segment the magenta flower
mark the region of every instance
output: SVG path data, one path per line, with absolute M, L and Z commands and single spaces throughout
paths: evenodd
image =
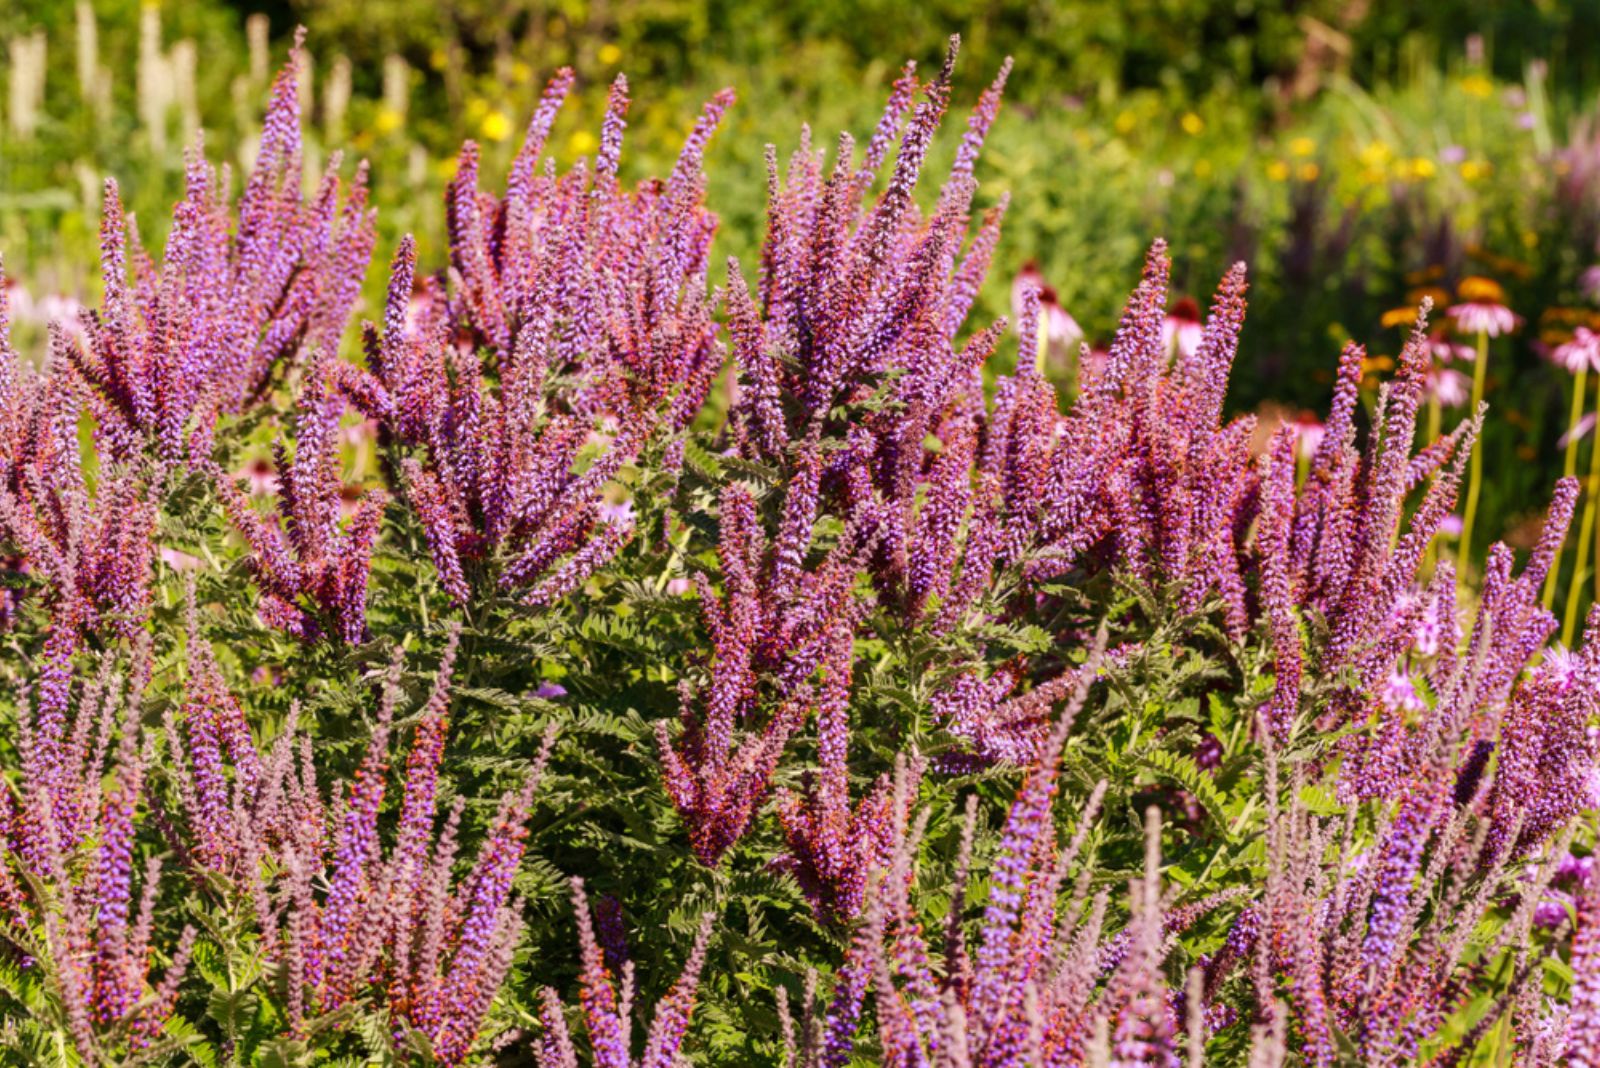
M 167 471 L 160 465 L 105 463 L 92 490 L 83 469 L 78 432 L 84 390 L 69 372 L 60 369 L 46 373 L 25 372 L 9 338 L 9 310 L 5 290 L 0 287 L 0 529 L 19 557 L 14 568 L 44 577 L 45 598 L 52 617 L 51 656 L 65 667 L 83 631 L 100 629 L 130 637 L 140 629 L 149 605 L 151 568 L 160 491 Z M 15 610 L 20 591 L 7 591 L 6 612 Z
M 1429 334 L 1428 339 L 1429 350 L 1436 364 L 1452 362 L 1470 362 L 1476 360 L 1476 351 L 1472 346 L 1461 343 L 1446 329 L 1436 329 Z
M 1600 302 L 1600 264 L 1586 269 L 1580 277 L 1579 287 L 1589 300 Z

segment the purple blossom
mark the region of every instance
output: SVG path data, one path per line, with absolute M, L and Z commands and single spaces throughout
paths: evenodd
M 228 201 L 227 178 L 204 160 L 204 142 L 198 139 L 187 157 L 185 197 L 177 206 L 159 264 L 144 252 L 123 213 L 116 182 L 106 183 L 101 229 L 103 300 L 79 339 L 59 330 L 52 340 L 52 355 L 63 368 L 70 366 L 87 386 L 98 438 L 111 456 L 129 460 L 149 445 L 167 462 L 207 458 L 217 417 L 257 403 L 280 367 L 304 351 L 336 348 L 361 287 L 374 242 L 373 214 L 368 208 L 365 164 L 342 197 L 337 152 L 311 198 L 304 195 L 298 78 L 304 34 L 302 29 L 273 87 L 254 166 L 237 206 Z
M 255 511 L 246 493 L 213 463 L 206 463 L 227 515 L 251 549 L 251 567 L 260 592 L 259 613 L 266 623 L 308 641 L 325 635 L 353 644 L 365 640 L 368 577 L 387 497 L 376 489 L 362 495 L 348 524 L 341 523 L 344 488 L 337 430 L 345 404 L 334 388 L 334 362 L 320 350 L 312 355 L 300 397 L 294 455 L 290 461 L 281 440 L 274 449 L 279 477 L 275 492 L 278 515 L 272 522 Z

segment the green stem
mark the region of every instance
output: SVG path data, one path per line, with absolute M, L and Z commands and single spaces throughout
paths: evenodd
M 1564 452 L 1563 477 L 1575 476 L 1578 456 L 1579 440 L 1575 430 L 1583 412 L 1586 396 L 1587 361 L 1581 363 L 1576 374 L 1574 392 L 1570 408 L 1566 444 Z M 1544 586 L 1542 602 L 1546 609 L 1552 609 L 1561 567 L 1561 555 L 1557 554 L 1548 573 Z M 1577 559 L 1582 560 L 1583 548 L 1580 542 L 1574 555 Z
M 1481 439 L 1475 441 L 1471 452 L 1468 490 L 1457 553 L 1459 581 L 1465 582 L 1471 556 L 1473 530 L 1481 491 L 1483 446 Z M 1488 343 L 1487 332 L 1479 330 L 1469 413 L 1477 412 L 1485 390 Z
M 1562 642 L 1570 648 L 1576 627 L 1584 577 L 1586 573 L 1585 562 L 1595 521 L 1597 487 L 1600 488 L 1600 441 L 1590 448 L 1589 472 L 1584 484 L 1584 506 L 1576 546 L 1574 569 L 1569 586 L 1563 619 Z M 1597 421 L 1600 421 L 1600 403 L 1597 403 Z

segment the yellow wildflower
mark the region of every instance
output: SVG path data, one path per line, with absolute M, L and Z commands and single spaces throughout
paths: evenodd
M 597 52 L 597 60 L 604 65 L 614 65 L 622 59 L 622 50 L 616 44 L 608 42 L 600 47 Z
M 1267 177 L 1273 181 L 1280 182 L 1286 181 L 1289 177 L 1290 171 L 1288 164 L 1281 160 L 1273 160 L 1267 166 L 1266 171 Z
M 1316 143 L 1311 137 L 1299 136 L 1292 139 L 1288 145 L 1289 153 L 1294 156 L 1305 157 L 1312 155 L 1316 147 Z
M 1185 114 L 1180 121 L 1182 128 L 1188 135 L 1195 136 L 1202 132 L 1204 128 L 1204 122 L 1198 114 L 1192 111 Z
M 484 117 L 480 125 L 480 129 L 483 136 L 490 141 L 502 141 L 509 137 L 512 131 L 512 124 L 510 118 L 503 112 L 497 109 L 492 111 Z
M 1401 176 L 1413 179 L 1424 180 L 1431 178 L 1437 173 L 1437 167 L 1433 160 L 1425 157 L 1414 157 L 1401 163 L 1400 170 Z

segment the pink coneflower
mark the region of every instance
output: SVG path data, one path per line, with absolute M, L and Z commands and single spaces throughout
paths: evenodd
M 1457 285 L 1457 296 L 1461 302 L 1451 307 L 1448 312 L 1458 330 L 1476 334 L 1477 342 L 1469 404 L 1476 411 L 1483 400 L 1487 381 L 1488 341 L 1511 331 L 1522 321 L 1504 303 L 1505 295 L 1500 285 L 1491 279 L 1479 276 L 1467 276 Z M 1471 445 L 1467 487 L 1458 552 L 1461 559 L 1470 559 L 1476 517 L 1481 493 L 1483 462 L 1481 442 L 1475 439 Z
M 1449 408 L 1459 407 L 1469 400 L 1471 388 L 1471 380 L 1467 375 L 1449 368 L 1433 367 L 1428 372 L 1426 382 L 1426 390 L 1429 397 L 1437 401 L 1441 406 Z
M 435 310 L 435 295 L 426 289 L 413 293 L 406 303 L 404 332 L 409 335 L 415 335 Z
M 1550 354 L 1551 361 L 1576 375 L 1580 369 L 1600 370 L 1600 335 L 1585 327 L 1578 327 L 1574 332 L 1572 339 L 1556 347 Z
M 251 494 L 255 496 L 265 496 L 275 494 L 279 484 L 278 472 L 274 464 L 264 458 L 257 458 L 235 475 L 246 480 Z
M 346 483 L 340 488 L 340 515 L 342 520 L 347 522 L 352 519 L 360 508 L 365 498 L 364 490 L 359 486 Z
M 1163 326 L 1163 344 L 1168 352 L 1185 359 L 1196 351 L 1203 336 L 1203 325 L 1198 304 L 1191 298 L 1185 297 L 1176 302 L 1166 317 Z
M 1056 291 L 1047 285 L 1040 290 L 1041 334 L 1051 348 L 1061 347 L 1065 348 L 1079 343 L 1084 338 L 1084 331 L 1068 312 L 1060 305 Z
M 1579 286 L 1586 298 L 1600 303 L 1600 265 L 1596 265 L 1587 269 L 1580 278 Z
M 378 423 L 374 419 L 364 419 L 343 428 L 342 435 L 346 444 L 357 447 L 376 439 Z
M 1297 454 L 1301 460 L 1310 461 L 1326 435 L 1326 425 L 1310 413 L 1301 413 L 1290 425 L 1295 433 Z
M 1592 430 L 1596 421 L 1595 413 L 1590 412 L 1581 416 L 1558 440 L 1557 445 L 1564 449 L 1573 444 L 1584 439 Z
M 1481 302 L 1466 302 L 1449 307 L 1448 312 L 1459 328 L 1470 333 L 1481 333 L 1493 338 L 1512 332 L 1521 323 L 1522 319 L 1504 305 Z
M 631 528 L 635 522 L 634 506 L 631 500 L 625 500 L 618 503 L 602 503 L 597 510 L 603 521 L 623 527 Z
M 1447 311 L 1459 330 L 1494 338 L 1512 332 L 1523 320 L 1504 305 L 1504 292 L 1497 282 L 1478 276 L 1471 276 L 1462 280 L 1457 290 L 1462 302 L 1452 306 Z
M 1435 362 L 1473 361 L 1476 354 L 1473 348 L 1456 340 L 1444 330 L 1437 330 L 1430 333 L 1428 340 L 1429 352 Z
M 1084 333 L 1080 326 L 1062 306 L 1056 290 L 1046 283 L 1035 261 L 1026 262 L 1014 280 L 1011 294 L 1013 322 L 1019 322 L 1025 313 L 1026 296 L 1030 291 L 1038 294 L 1038 365 L 1042 371 L 1048 363 L 1069 374 L 1073 347 L 1082 341 Z
M 164 546 L 159 549 L 160 559 L 175 570 L 182 572 L 197 570 L 204 566 L 205 561 L 201 558 L 173 548 Z
M 1081 359 L 1081 372 L 1092 376 L 1100 374 L 1104 369 L 1109 359 L 1109 350 L 1098 347 L 1093 347 L 1084 352 Z
M 54 323 L 59 325 L 69 338 L 80 341 L 86 340 L 84 323 L 86 312 L 84 305 L 72 297 L 55 294 L 47 294 L 36 298 L 15 279 L 7 277 L 5 283 L 12 318 L 19 323 L 25 323 L 42 330 Z

